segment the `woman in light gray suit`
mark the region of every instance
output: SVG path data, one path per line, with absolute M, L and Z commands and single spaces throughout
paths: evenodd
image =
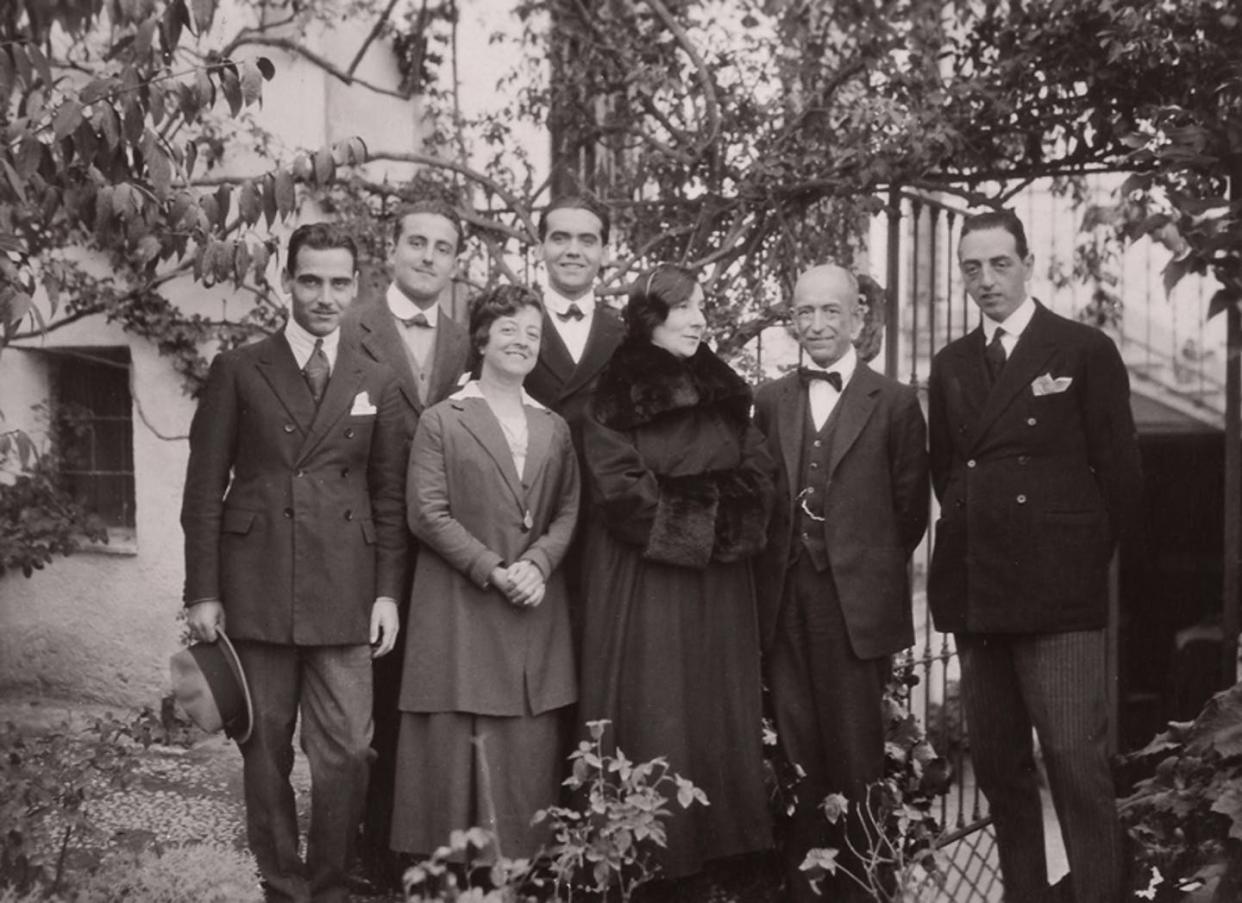
M 470 340 L 481 361 L 480 377 L 423 414 L 411 450 L 407 490 L 409 525 L 423 546 L 412 590 L 403 678 L 392 845 L 399 852 L 426 855 L 448 842 L 450 831 L 479 825 L 496 831 L 504 855 L 522 857 L 534 854 L 543 836 L 529 825 L 533 812 L 556 802 L 559 790 L 564 713 L 577 697 L 567 595 L 559 566 L 572 536 L 578 512 L 580 480 L 566 421 L 527 396 L 521 387 L 539 353 L 543 308 L 537 296 L 524 287 L 508 285 L 484 294 L 471 306 Z

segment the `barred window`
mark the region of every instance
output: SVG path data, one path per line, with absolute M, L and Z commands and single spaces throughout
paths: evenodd
M 111 531 L 132 532 L 135 526 L 135 490 L 132 409 L 130 386 L 131 359 L 129 349 L 124 347 L 58 348 L 52 355 L 52 380 L 55 424 L 61 460 L 61 473 L 65 487 L 83 507 L 99 516 Z

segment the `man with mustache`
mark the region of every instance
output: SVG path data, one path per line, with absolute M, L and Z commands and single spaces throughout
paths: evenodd
M 339 318 L 357 290 L 356 249 L 350 236 L 321 222 L 297 228 L 290 237 L 283 286 L 291 301 L 291 316 L 281 333 L 216 356 L 192 424 L 181 520 L 185 534 L 185 600 L 189 630 L 200 641 L 215 642 L 219 630 L 227 630 L 247 678 L 253 701 L 253 730 L 242 746 L 248 838 L 270 900 L 346 903 L 346 876 L 364 803 L 371 759 L 372 659 L 382 659 L 395 645 L 407 550 L 404 495 L 407 445 L 396 384 L 390 371 L 340 334 Z M 292 737 L 300 714 L 302 742 L 311 770 L 311 824 L 305 861 L 300 857 L 297 814 L 289 776 L 293 764 Z
M 755 567 L 766 672 L 778 733 L 786 754 L 805 771 L 783 849 L 790 901 L 869 900 L 845 875 L 825 878 L 822 898 L 799 867 L 811 847 L 835 847 L 841 852 L 837 862 L 861 875 L 861 865 L 849 853 L 840 830 L 844 827 L 859 850 L 867 847 L 855 810 L 866 803 L 868 788 L 884 774 L 884 725 L 881 705 L 891 656 L 914 642 L 907 562 L 926 529 L 929 500 L 926 428 L 916 391 L 874 371 L 857 356 L 853 343 L 864 325 L 855 275 L 840 266 L 822 265 L 800 275 L 791 302 L 793 326 L 809 363 L 757 390 L 754 417 L 779 468 L 769 545 Z M 832 827 L 818 807 L 833 792 L 847 796 L 851 811 Z

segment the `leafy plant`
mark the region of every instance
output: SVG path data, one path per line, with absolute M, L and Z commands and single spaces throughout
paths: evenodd
M 1135 882 L 1149 900 L 1180 900 L 1188 890 L 1205 885 L 1215 889 L 1215 900 L 1232 900 L 1242 877 L 1242 685 L 1235 685 L 1211 698 L 1194 722 L 1173 723 L 1146 746 L 1122 759 L 1129 768 L 1143 768 L 1151 773 L 1134 785 L 1133 792 L 1119 802 L 1119 814 L 1132 842 Z
M 919 682 L 911 663 L 896 669 L 882 700 L 885 723 L 885 778 L 867 788 L 865 798 L 854 806 L 853 820 L 862 839 L 862 847 L 856 846 L 849 829 L 841 832 L 852 858 L 852 866 L 839 861 L 841 850 L 832 848 L 810 849 L 801 866 L 816 889 L 825 876 L 840 874 L 875 899 L 887 903 L 910 903 L 934 898 L 944 884 L 945 864 L 941 845 L 942 829 L 932 812 L 939 797 L 949 790 L 951 767 L 931 746 L 910 706 L 910 689 Z M 850 800 L 835 792 L 818 804 L 826 819 L 834 826 L 850 818 Z
M 650 849 L 666 845 L 666 820 L 673 815 L 672 801 L 682 808 L 710 804 L 700 788 L 671 770 L 664 756 L 642 763 L 631 762 L 621 749 L 606 753 L 604 739 L 608 721 L 588 721 L 589 735 L 569 757 L 572 773 L 564 782 L 579 801 L 581 807 L 553 806 L 536 812 L 532 823 L 546 825 L 552 839 L 531 859 L 505 859 L 494 833 L 478 827 L 452 833 L 449 844 L 405 872 L 404 883 L 409 903 L 436 901 L 471 901 L 477 903 L 512 903 L 529 899 L 540 888 L 559 899 L 602 899 L 614 892 L 622 902 L 630 900 L 636 888 L 655 877 L 658 868 L 650 860 Z M 469 886 L 471 877 L 482 877 L 485 887 Z

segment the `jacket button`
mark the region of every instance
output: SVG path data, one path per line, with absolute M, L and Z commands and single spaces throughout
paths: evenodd
M 971 459 L 966 462 L 967 467 L 972 469 L 976 467 L 977 463 L 975 459 Z
M 1019 494 L 1016 498 L 1017 504 L 1025 504 L 1027 501 L 1027 496 L 1024 494 Z
M 306 471 L 303 469 L 298 469 L 295 475 L 300 478 L 306 476 Z
M 346 467 L 341 470 L 341 476 L 344 478 L 349 476 L 350 472 L 350 468 Z
M 1024 465 L 1028 464 L 1030 459 L 1028 455 L 1020 455 L 1018 458 L 1018 462 L 1020 465 Z
M 288 434 L 294 432 L 295 428 L 293 424 L 287 423 L 283 425 L 283 431 Z
M 818 448 L 822 447 L 822 441 L 817 439 L 813 441 L 813 447 Z
M 352 510 L 346 510 L 344 513 L 344 519 L 347 521 L 352 521 L 353 517 Z
M 1026 422 L 1028 426 L 1035 426 L 1037 423 L 1037 419 L 1034 417 L 1029 417 Z
M 818 469 L 818 463 L 816 462 L 811 462 L 809 466 L 810 466 L 810 469 Z
M 958 509 L 964 508 L 964 500 L 960 498 L 954 499 L 954 506 Z
M 285 508 L 282 512 L 283 517 L 286 519 L 293 519 L 293 510 L 290 508 Z
M 345 430 L 344 434 L 346 438 L 353 438 L 355 434 L 354 428 L 350 427 Z

